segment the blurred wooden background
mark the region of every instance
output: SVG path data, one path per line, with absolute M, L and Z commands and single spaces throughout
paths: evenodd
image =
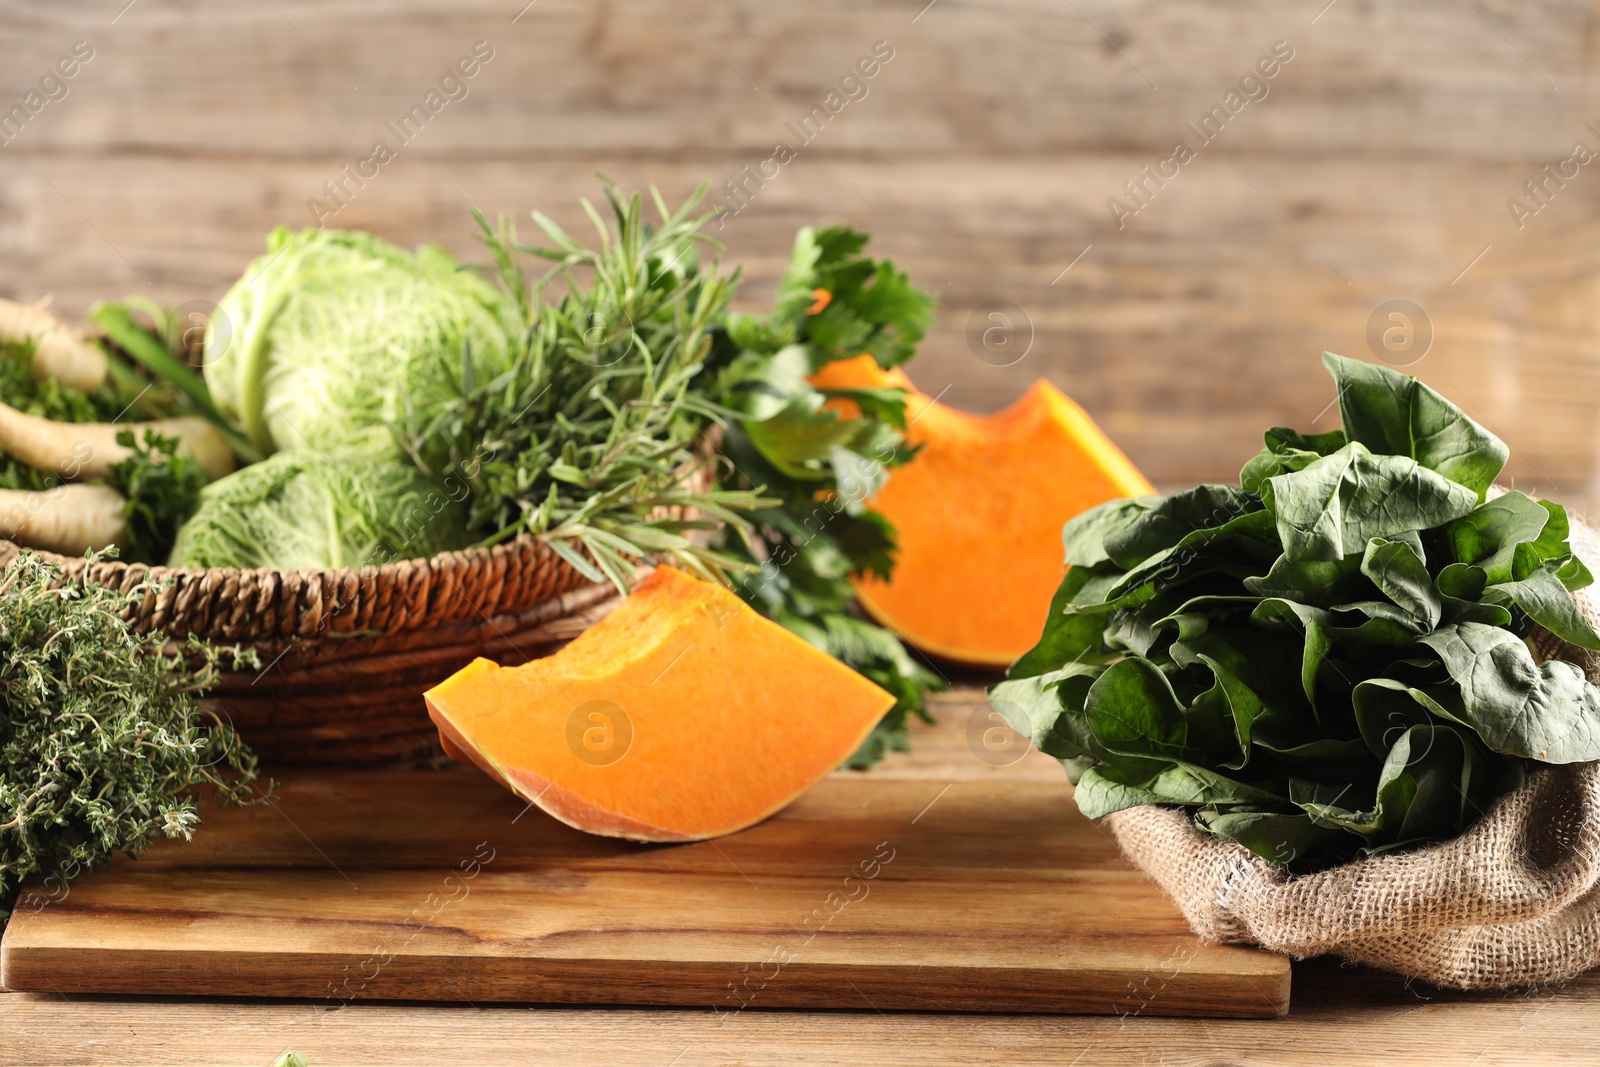
M 721 231 L 731 258 L 747 265 L 746 302 L 766 300 L 798 225 L 839 220 L 858 225 L 940 299 L 939 323 L 911 370 L 921 386 L 970 411 L 997 410 L 1045 375 L 1083 403 L 1161 487 L 1232 477 L 1270 424 L 1328 428 L 1332 391 L 1317 358 L 1324 348 L 1373 359 L 1368 320 L 1385 301 L 1412 300 L 1432 321 L 1432 347 L 1393 355 L 1513 443 L 1510 472 L 1519 486 L 1591 507 L 1600 488 L 1600 325 L 1596 313 L 1600 161 L 1545 187 L 1544 206 L 1517 222 L 1506 202 L 1571 154 L 1577 140 L 1600 153 L 1596 10 L 1575 0 L 1296 0 L 1165 4 L 1142 0 L 835 0 L 803 5 L 695 0 L 324 0 L 7 2 L 0 3 L 0 110 L 11 109 L 80 40 L 95 54 L 0 150 L 0 295 L 32 300 L 53 292 L 58 310 L 76 316 L 98 298 L 142 294 L 171 303 L 219 297 L 276 224 L 309 225 L 308 201 L 384 139 L 398 152 L 329 224 L 369 228 L 404 244 L 432 240 L 473 256 L 467 205 L 525 216 L 535 206 L 576 227 L 599 170 L 627 185 L 657 182 L 671 198 L 758 166 L 856 63 L 884 40 L 894 57 Z M 1295 52 L 1268 86 L 1119 230 L 1105 202 L 1152 166 L 1280 40 Z M 494 58 L 403 148 L 387 129 L 481 40 Z M 1012 352 L 1033 337 L 1016 364 L 968 344 L 968 320 L 989 300 L 1021 308 Z

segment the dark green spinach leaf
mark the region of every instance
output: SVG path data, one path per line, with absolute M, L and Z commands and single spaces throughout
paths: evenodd
M 1570 523 L 1562 507 L 1513 492 L 1486 499 L 1507 448 L 1432 389 L 1387 368 L 1330 356 L 1345 429 L 1314 435 L 1274 427 L 1237 486 L 1204 485 L 1167 497 L 1112 502 L 1076 518 L 1062 532 L 1069 568 L 1039 641 L 990 695 L 1009 723 L 1066 766 L 1080 809 L 1092 818 L 1149 802 L 1186 806 L 1199 826 L 1300 871 L 1449 837 L 1469 826 L 1498 797 L 1521 783 L 1529 763 L 1600 760 L 1600 694 L 1571 662 L 1536 663 L 1524 639 L 1539 626 L 1572 645 L 1600 651 L 1600 638 L 1571 596 L 1593 580 L 1569 544 Z

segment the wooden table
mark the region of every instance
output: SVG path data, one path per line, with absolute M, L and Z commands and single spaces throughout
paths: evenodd
M 288 1049 L 305 1053 L 311 1065 L 417 1063 L 658 1065 L 814 1063 L 831 1064 L 1124 1064 L 1303 1063 L 1319 1056 L 1339 1062 L 1474 1064 L 1593 1063 L 1600 1040 L 1600 979 L 1583 979 L 1559 989 L 1507 994 L 1459 994 L 1418 987 L 1384 974 L 1323 960 L 1296 964 L 1291 1012 L 1287 1019 L 1258 1022 L 1139 1017 L 883 1014 L 864 1004 L 857 1012 L 747 1011 L 721 1019 L 708 1010 L 576 1008 L 422 1004 L 354 1004 L 336 1011 L 319 1002 L 0 994 L 0 1064 L 189 1063 L 267 1065 Z M 988 712 L 980 689 L 963 685 L 938 700 L 939 726 L 918 730 L 913 753 L 896 755 L 873 773 L 885 776 L 964 782 L 1006 775 L 1057 780 L 1059 766 L 1035 752 L 1004 768 L 977 758 L 968 746 L 969 726 Z

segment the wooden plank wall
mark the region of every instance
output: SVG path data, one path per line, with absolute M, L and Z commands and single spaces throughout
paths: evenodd
M 672 198 L 760 167 L 781 139 L 797 151 L 722 229 L 730 258 L 746 264 L 746 299 L 765 299 L 798 225 L 839 219 L 863 227 L 941 301 L 938 325 L 911 370 L 922 386 L 969 410 L 997 410 L 1043 374 L 1080 399 L 1161 487 L 1232 477 L 1267 424 L 1328 427 L 1332 392 L 1316 358 L 1326 348 L 1373 359 L 1368 322 L 1384 302 L 1404 298 L 1426 310 L 1434 340 L 1413 369 L 1514 443 L 1510 474 L 1520 486 L 1591 506 L 1600 477 L 1596 222 L 1600 212 L 1600 164 L 1559 169 L 1579 141 L 1600 152 L 1595 14 L 1578 0 L 1237 0 L 1171 4 L 1142 0 L 830 0 L 804 5 L 704 0 L 257 0 L 225 5 L 186 0 L 0 3 L 0 113 L 11 108 L 81 40 L 94 51 L 0 150 L 0 294 L 31 299 L 53 292 L 58 308 L 76 315 L 98 298 L 137 293 L 172 302 L 220 296 L 276 223 L 310 224 L 307 202 L 384 140 L 397 151 L 329 222 L 472 254 L 467 204 L 523 216 L 534 206 L 578 226 L 577 196 L 597 193 L 596 170 L 629 185 L 657 182 Z M 969 321 L 991 300 L 1021 309 L 1032 347 L 1013 365 L 968 343 Z M 487 59 L 408 144 L 387 130 L 478 42 Z M 888 59 L 830 115 L 828 95 L 876 45 Z M 1139 206 L 1122 189 L 1148 168 L 1173 174 Z M 1289 61 L 1228 97 L 1276 44 Z M 1205 144 L 1186 128 L 1216 107 L 1228 122 Z M 827 119 L 807 144 L 788 127 L 820 107 Z M 1545 192 L 1516 218 L 1507 203 L 1537 178 Z M 1196 151 L 1189 163 L 1164 165 L 1181 137 Z M 1106 202 L 1120 194 L 1128 210 L 1117 221 Z

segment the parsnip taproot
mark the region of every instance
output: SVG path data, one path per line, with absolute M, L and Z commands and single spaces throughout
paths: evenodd
M 98 388 L 108 376 L 107 357 L 98 347 L 81 339 L 70 329 L 38 305 L 31 305 L 0 299 L 0 339 L 18 341 L 32 339 L 35 347 L 30 373 L 35 381 L 51 379 L 76 390 L 87 392 Z
M 78 557 L 89 550 L 124 544 L 128 526 L 123 512 L 127 501 L 121 494 L 106 486 L 69 484 L 43 491 L 0 490 L 0 536 L 25 546 Z
M 113 465 L 128 457 L 130 450 L 115 441 L 119 432 L 132 429 L 136 440 L 142 440 L 147 429 L 178 439 L 185 450 L 192 454 L 213 480 L 233 471 L 234 458 L 224 437 L 213 424 L 195 416 L 126 423 L 64 423 L 29 415 L 0 402 L 0 450 L 32 468 L 54 472 L 68 480 L 107 476 Z

